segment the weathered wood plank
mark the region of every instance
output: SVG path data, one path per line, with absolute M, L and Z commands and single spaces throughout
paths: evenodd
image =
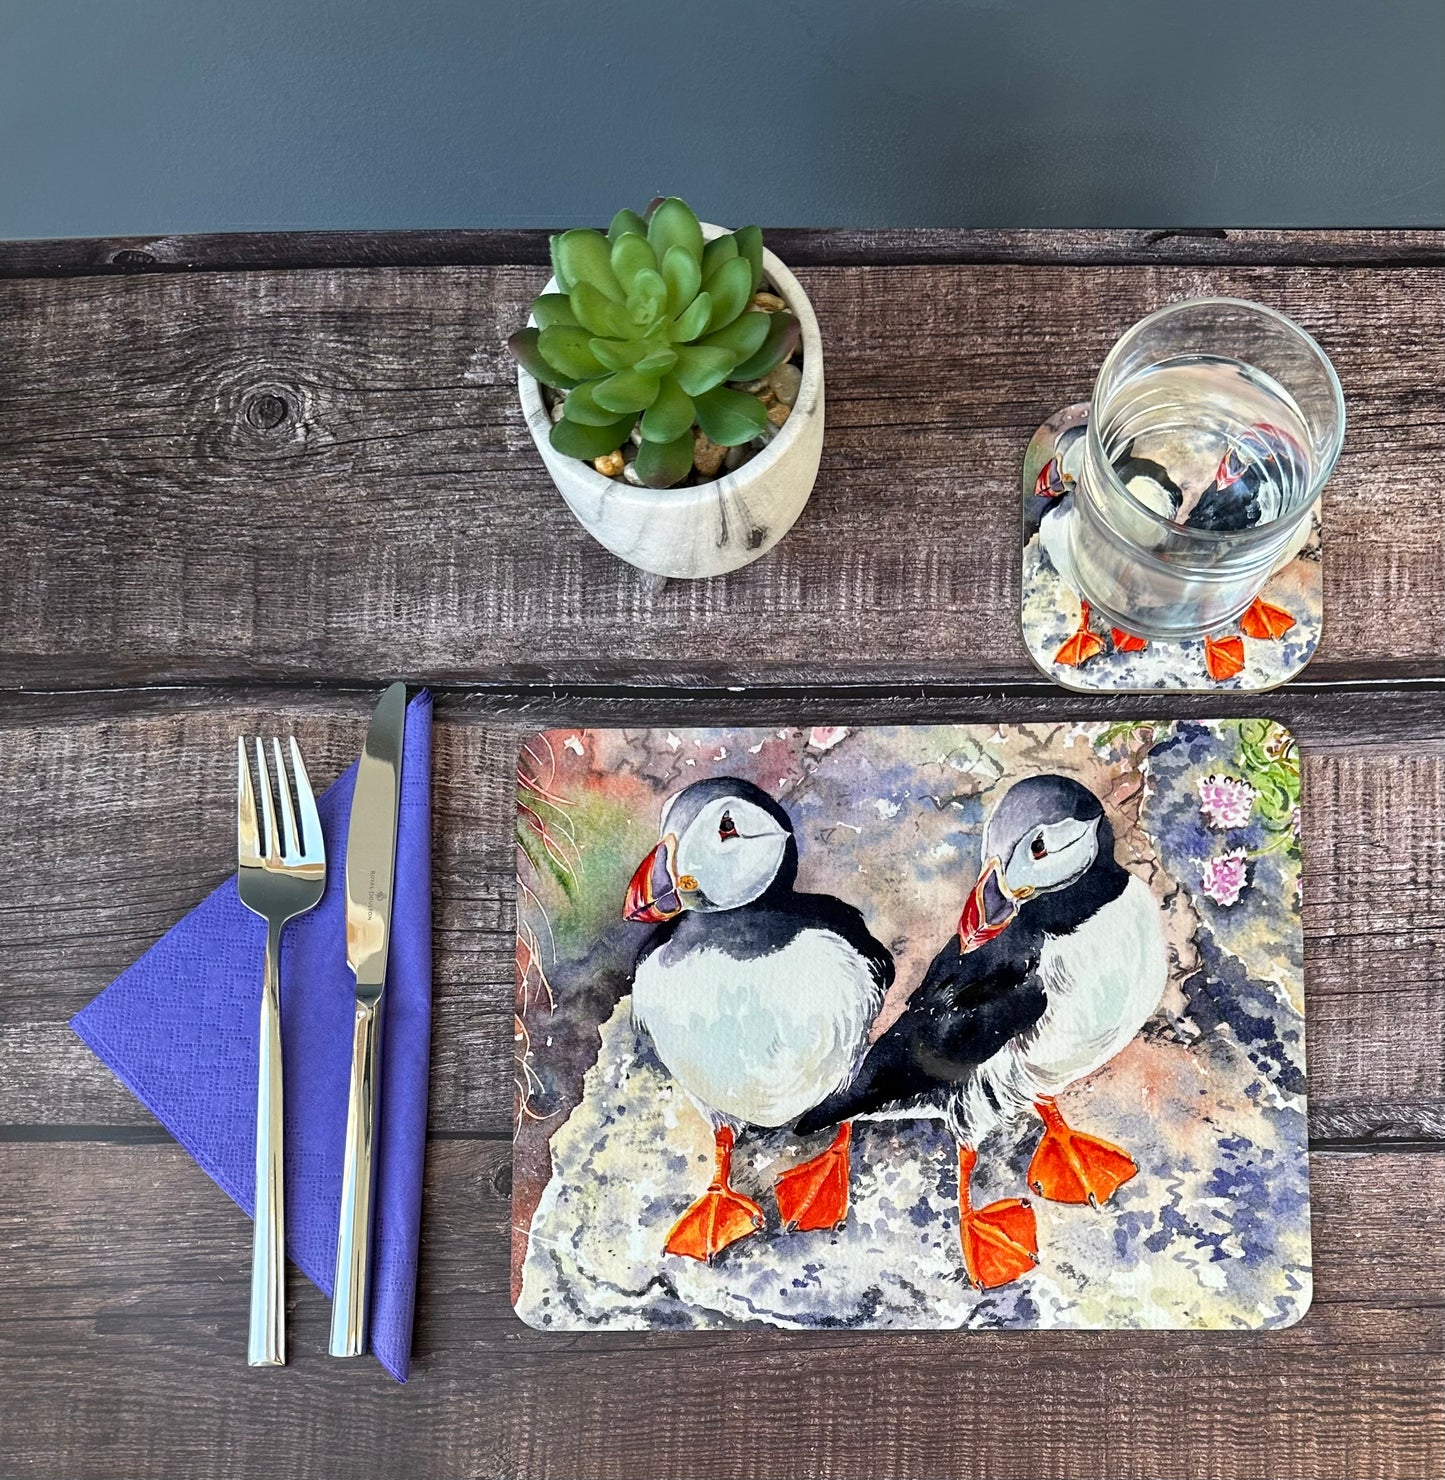
M 13 813 L 11 855 L 28 861 L 9 881 L 0 922 L 0 1125 L 144 1125 L 149 1118 L 65 1027 L 66 1020 L 232 869 L 230 818 L 234 734 L 294 725 L 318 782 L 338 774 L 357 752 L 373 692 L 303 693 L 248 690 L 230 696 L 206 691 L 0 698 L 0 794 L 44 799 Z M 1306 753 L 1306 926 L 1312 1133 L 1318 1142 L 1445 1139 L 1445 709 L 1439 694 L 1317 693 L 1295 686 L 1272 696 L 1266 710 L 1293 725 Z M 513 763 L 521 734 L 553 723 L 881 722 L 1089 717 L 1179 713 L 1179 701 L 1126 707 L 1118 701 L 975 696 L 857 698 L 705 694 L 521 699 L 441 695 L 435 741 L 435 1020 L 431 1123 L 438 1132 L 507 1134 L 512 1112 Z M 1190 700 L 1189 713 L 1258 713 L 1261 705 Z
M 1389 266 L 1445 263 L 1445 232 L 1425 229 L 1279 230 L 1212 229 L 1052 230 L 767 228 L 768 243 L 790 263 L 805 266 L 947 263 L 1025 263 L 1099 265 L 1155 264 Z M 546 264 L 548 231 L 486 229 L 334 232 L 304 231 L 0 242 L 0 277 L 74 276 L 146 272 L 380 266 Z
M 1019 457 L 1033 427 L 1062 403 L 1085 395 L 1109 343 L 1160 301 L 1207 291 L 1261 298 L 1291 313 L 1321 338 L 1343 376 L 1351 420 L 1345 454 L 1327 497 L 1327 628 L 1312 677 L 1393 679 L 1445 671 L 1445 531 L 1420 476 L 1442 460 L 1442 413 L 1437 357 L 1445 316 L 1441 269 L 957 266 L 805 269 L 828 343 L 829 432 L 818 489 L 797 528 L 767 559 L 726 579 L 668 586 L 658 596 L 576 527 L 550 485 L 521 422 L 503 340 L 540 282 L 536 268 L 499 267 L 204 273 L 0 282 L 0 461 L 6 580 L 0 584 L 0 684 L 81 685 L 181 678 L 331 678 L 396 670 L 438 681 L 906 681 L 1035 679 L 1017 630 Z
M 325 1302 L 293 1272 L 288 1315 L 292 1363 L 286 1373 L 256 1374 L 244 1366 L 248 1224 L 175 1146 L 0 1146 L 0 1286 L 10 1316 L 0 1326 L 0 1448 L 7 1472 L 68 1480 L 128 1475 L 258 1474 L 343 1477 L 405 1472 L 441 1477 L 688 1477 L 692 1480 L 771 1480 L 966 1477 L 1266 1477 L 1422 1480 L 1445 1465 L 1445 1153 L 1314 1156 L 1315 1305 L 1298 1326 L 1276 1333 L 739 1333 L 627 1333 L 550 1337 L 523 1328 L 507 1306 L 507 1141 L 450 1141 L 429 1148 L 416 1365 L 410 1386 L 398 1391 L 374 1364 L 339 1364 L 325 1357 Z
M 0 792 L 11 798 L 0 964 L 0 1471 L 54 1475 L 270 1473 L 717 1477 L 929 1475 L 1437 1475 L 1445 1465 L 1445 1151 L 1445 538 L 1419 475 L 1441 461 L 1442 233 L 780 232 L 770 239 L 804 274 L 829 340 L 830 437 L 817 497 L 782 549 L 748 573 L 655 596 L 573 528 L 529 448 L 499 345 L 541 279 L 543 233 L 304 234 L 0 245 L 0 549 Z M 553 723 L 865 722 L 1260 711 L 1293 723 L 1308 755 L 1306 912 L 1317 1278 L 1316 1307 L 1298 1328 L 1270 1335 L 627 1335 L 547 1339 L 521 1328 L 506 1306 L 512 889 L 510 764 L 521 731 Z M 326 778 L 353 758 L 379 675 L 441 678 L 435 801 L 437 1028 L 416 1382 L 400 1393 L 373 1367 L 327 1361 L 323 1302 L 294 1284 L 290 1374 L 248 1374 L 243 1364 L 246 1224 L 64 1028 L 64 1020 L 228 871 L 227 748 L 239 727 L 292 722 Z M 1304 681 L 1266 699 L 1082 700 L 1039 682 L 1015 634 L 1017 458 L 1035 423 L 1085 390 L 1112 337 L 1158 301 L 1208 290 L 1272 301 L 1318 333 L 1340 367 L 1353 420 L 1330 500 L 1326 643 Z M 183 682 L 179 690 L 113 690 L 140 681 Z

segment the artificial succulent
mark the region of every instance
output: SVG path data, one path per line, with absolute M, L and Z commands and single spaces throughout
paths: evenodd
M 606 234 L 590 229 L 571 230 L 551 238 L 551 258 L 558 291 L 541 294 L 532 304 L 533 326 L 514 333 L 508 344 L 519 363 L 542 384 L 567 393 L 561 418 L 551 427 L 551 445 L 563 454 L 590 461 L 616 451 L 640 425 L 636 473 L 646 486 L 665 489 L 682 481 L 694 466 L 694 425 L 715 443 L 734 447 L 761 435 L 767 424 L 765 408 L 757 397 L 724 384 L 761 378 L 792 354 L 800 341 L 800 328 L 792 313 L 761 311 L 752 301 L 762 279 L 762 236 L 752 225 L 705 243 L 698 219 L 682 200 L 673 198 L 656 201 L 645 215 L 619 210 Z

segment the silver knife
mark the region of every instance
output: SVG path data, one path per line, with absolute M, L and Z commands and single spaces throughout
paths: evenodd
M 332 1356 L 357 1356 L 367 1350 L 372 1215 L 375 1184 L 375 1135 L 379 1089 L 381 1008 L 388 958 L 406 704 L 405 685 L 397 682 L 385 692 L 372 717 L 358 769 L 350 815 L 346 861 L 346 938 L 348 962 L 356 978 L 346 1136 L 329 1350 Z

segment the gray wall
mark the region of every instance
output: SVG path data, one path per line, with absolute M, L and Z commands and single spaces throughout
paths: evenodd
M 298 227 L 557 226 L 598 220 L 660 192 L 684 194 L 708 219 L 783 225 L 1445 225 L 1445 4 L 1440 0 L 640 0 L 514 0 L 507 4 L 432 0 L 0 0 L 0 238 Z

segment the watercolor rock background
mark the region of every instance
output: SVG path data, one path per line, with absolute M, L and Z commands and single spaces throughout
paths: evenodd
M 521 1318 L 543 1329 L 698 1327 L 1260 1327 L 1289 1325 L 1307 1309 L 1311 1290 L 1297 835 L 1298 764 L 1287 736 L 1262 721 L 1216 723 L 740 731 L 554 731 L 523 752 L 519 843 L 518 1125 L 514 1161 L 514 1295 Z M 800 846 L 800 888 L 829 891 L 858 905 L 898 961 L 897 981 L 874 1032 L 891 1020 L 950 931 L 977 872 L 979 837 L 986 812 L 1013 780 L 1042 770 L 1074 775 L 1107 802 L 1121 860 L 1151 887 L 1165 916 L 1171 978 L 1159 1010 L 1131 1045 L 1060 1100 L 1070 1122 L 1126 1146 L 1141 1169 L 1100 1212 L 1035 1199 L 1042 1263 L 1017 1284 L 980 1294 L 966 1284 L 959 1255 L 954 1144 L 930 1122 L 857 1125 L 850 1213 L 842 1231 L 782 1234 L 769 1190 L 779 1171 L 819 1149 L 826 1135 L 802 1143 L 785 1131 L 741 1139 L 734 1179 L 769 1212 L 769 1227 L 706 1265 L 661 1254 L 670 1225 L 710 1178 L 711 1133 L 631 1023 L 627 968 L 646 928 L 623 924 L 618 906 L 634 863 L 652 846 L 662 801 L 681 786 L 707 775 L 740 774 L 778 795 L 793 816 Z M 974 1189 L 978 1201 L 1021 1193 L 1039 1126 L 1029 1117 L 983 1143 Z M 1239 779 L 1252 799 L 1242 826 L 1214 827 L 1200 809 L 1200 781 L 1218 773 Z M 1216 904 L 1201 883 L 1211 859 L 1242 851 L 1245 883 L 1233 905 Z
M 1282 639 L 1271 641 L 1248 639 L 1244 642 L 1245 668 L 1238 676 L 1221 682 L 1207 676 L 1203 638 L 1172 642 L 1152 642 L 1141 652 L 1119 652 L 1110 647 L 1080 667 L 1069 668 L 1055 663 L 1052 657 L 1077 628 L 1080 608 L 1077 595 L 1061 582 L 1035 534 L 1023 549 L 1021 622 L 1026 645 L 1037 666 L 1052 678 L 1075 690 L 1126 691 L 1169 690 L 1268 690 L 1292 678 L 1311 659 L 1320 639 L 1323 611 L 1319 536 L 1294 560 L 1271 578 L 1262 596 L 1295 616 L 1296 624 Z M 1096 616 L 1092 629 L 1106 637 L 1107 625 Z

